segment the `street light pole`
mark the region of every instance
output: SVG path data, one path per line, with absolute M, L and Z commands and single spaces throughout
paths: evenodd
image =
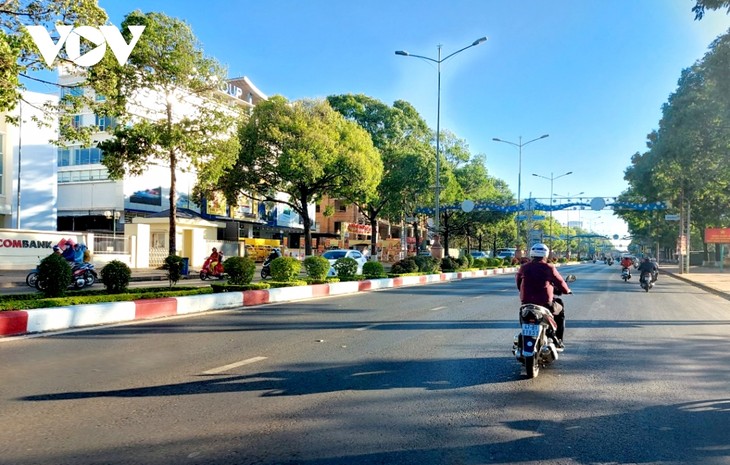
M 552 205 L 553 189 L 554 180 L 561 178 L 568 175 L 572 174 L 572 171 L 555 177 L 552 172 L 549 178 L 545 176 L 539 175 L 534 173 L 531 175 L 545 179 L 550 181 L 550 202 Z M 549 233 L 550 239 L 550 247 L 552 250 L 552 240 L 553 242 L 552 233 L 552 225 L 553 219 L 552 208 L 551 204 L 550 215 Z
M 567 241 L 566 244 L 567 258 L 570 259 L 571 253 L 570 229 L 569 212 L 569 208 L 566 212 L 566 233 L 567 231 L 566 237 Z M 581 192 L 572 196 L 571 196 L 569 191 L 565 198 L 569 201 L 573 198 L 579 197 L 586 192 L 581 191 Z M 559 194 L 552 193 L 554 197 L 560 197 Z M 554 202 L 554 199 L 550 199 Z M 580 209 L 579 214 L 580 216 Z
M 517 202 L 519 206 L 521 199 L 521 177 L 522 155 L 522 147 L 523 147 L 535 141 L 549 137 L 549 134 L 545 134 L 541 136 L 524 143 L 522 143 L 522 136 L 519 136 L 519 143 L 512 142 L 496 138 L 491 139 L 497 142 L 501 142 L 506 143 L 518 147 L 519 151 L 518 177 L 518 195 Z
M 437 45 L 438 54 L 438 58 L 434 59 L 429 57 L 413 54 L 403 50 L 395 51 L 395 55 L 408 56 L 419 58 L 436 63 L 438 76 L 437 85 L 437 120 L 436 143 L 436 169 L 435 198 L 434 207 L 435 205 L 434 227 L 436 234 L 434 242 L 432 246 L 432 255 L 436 258 L 442 258 L 442 249 L 439 242 L 440 226 L 440 111 L 441 89 L 441 63 L 453 56 L 467 49 L 475 46 L 487 41 L 487 37 L 481 37 L 473 42 L 469 45 L 458 50 L 441 59 L 441 45 Z

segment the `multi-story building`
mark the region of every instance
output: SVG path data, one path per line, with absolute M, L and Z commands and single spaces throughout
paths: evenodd
M 28 91 L 24 91 L 21 99 L 10 114 L 0 114 L 0 228 L 48 231 L 56 231 L 56 203 L 57 199 L 56 176 L 56 147 L 51 143 L 58 138 L 58 119 L 51 113 L 44 110 L 44 105 L 58 102 L 58 96 Z M 16 118 L 17 124 L 6 121 L 6 115 Z
M 316 222 L 318 226 L 317 232 L 313 234 L 313 238 L 316 242 L 315 247 L 321 251 L 328 248 L 356 248 L 361 249 L 371 247 L 372 226 L 355 205 L 339 199 L 332 199 L 325 196 L 316 208 Z M 392 224 L 385 220 L 378 220 L 377 249 L 374 253 L 383 261 L 392 261 L 402 258 L 404 253 L 415 254 L 415 244 L 414 227 L 410 224 Z M 329 208 L 332 214 L 326 216 L 325 211 Z

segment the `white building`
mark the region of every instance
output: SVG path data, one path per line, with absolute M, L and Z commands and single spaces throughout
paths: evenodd
M 56 146 L 50 142 L 58 139 L 58 119 L 44 109 L 44 105 L 57 103 L 58 97 L 53 95 L 24 91 L 21 100 L 16 107 L 9 115 L 17 119 L 18 125 L 6 122 L 5 114 L 0 114 L 0 228 L 48 231 L 55 231 L 57 227 L 56 210 L 57 200 L 56 169 Z M 44 122 L 39 124 L 36 120 Z

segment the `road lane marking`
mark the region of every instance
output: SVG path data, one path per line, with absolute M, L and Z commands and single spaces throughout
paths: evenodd
M 354 330 L 357 331 L 364 331 L 375 328 L 379 324 L 372 324 L 367 326 L 355 328 Z
M 441 307 L 436 307 L 429 310 L 431 311 L 437 311 L 447 309 L 447 307 L 445 306 L 439 306 Z
M 267 357 L 258 356 L 260 357 L 255 357 L 244 360 L 226 365 L 203 372 L 204 375 L 210 375 L 217 374 L 245 365 L 250 364 L 261 361 L 267 359 Z

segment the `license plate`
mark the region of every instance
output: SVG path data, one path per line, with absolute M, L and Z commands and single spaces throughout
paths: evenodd
M 529 324 L 523 324 L 522 327 L 522 334 L 526 336 L 534 337 L 538 337 L 540 330 L 540 326 L 539 325 Z

